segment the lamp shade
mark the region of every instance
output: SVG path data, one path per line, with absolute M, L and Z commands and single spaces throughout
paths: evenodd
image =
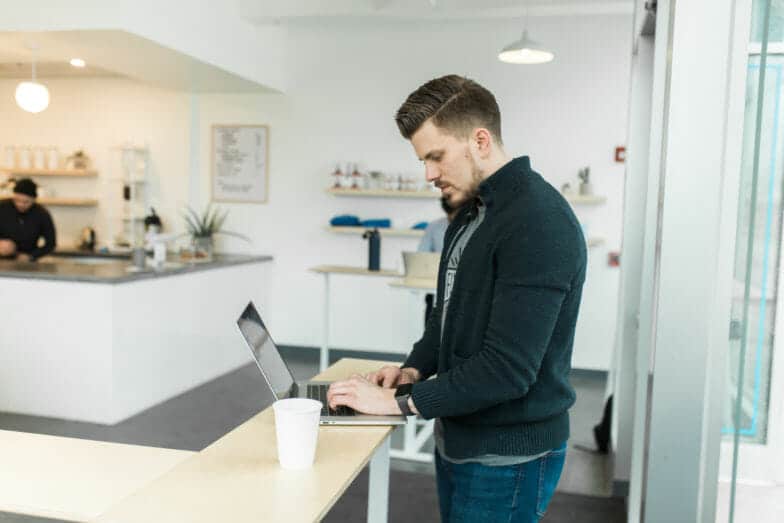
M 515 64 L 540 64 L 549 62 L 554 59 L 554 53 L 545 49 L 542 45 L 528 38 L 527 31 L 524 31 L 520 39 L 505 47 L 498 55 L 499 60 L 503 62 Z
M 16 89 L 15 96 L 17 104 L 24 110 L 33 113 L 37 113 L 43 111 L 48 107 L 50 99 L 49 92 L 46 86 L 36 82 L 30 81 L 20 82 Z

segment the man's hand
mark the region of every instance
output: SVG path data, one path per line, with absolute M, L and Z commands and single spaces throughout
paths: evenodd
M 19 253 L 16 258 L 17 261 L 28 262 L 32 261 L 32 257 L 28 254 L 24 253 Z
M 394 366 L 385 366 L 377 371 L 370 373 L 365 376 L 366 380 L 374 384 L 387 388 L 394 388 L 400 385 L 419 381 L 421 376 L 418 370 L 410 367 L 406 368 L 401 368 Z
M 16 251 L 16 244 L 12 240 L 6 239 L 0 239 L 0 256 L 9 256 L 13 255 Z
M 339 406 L 345 405 L 361 413 L 377 415 L 389 415 L 402 414 L 394 396 L 394 389 L 381 387 L 358 375 L 354 375 L 348 380 L 331 383 L 327 397 L 330 408 L 334 409 Z

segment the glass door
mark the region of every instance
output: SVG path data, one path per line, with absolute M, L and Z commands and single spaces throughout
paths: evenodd
M 784 383 L 779 343 L 784 336 L 784 319 L 778 313 L 778 297 L 782 291 L 781 258 L 784 179 L 784 0 L 754 0 L 748 64 L 741 175 L 734 268 L 734 281 L 730 328 L 730 345 L 719 484 L 717 512 L 717 521 L 753 521 L 757 523 L 784 521 L 784 435 L 781 412 L 784 401 Z

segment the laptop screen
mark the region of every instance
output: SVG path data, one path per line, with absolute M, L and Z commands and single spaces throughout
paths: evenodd
M 293 376 L 281 356 L 276 346 L 252 302 L 251 301 L 237 321 L 238 326 L 249 347 L 261 371 L 277 399 L 287 397 L 294 383 Z

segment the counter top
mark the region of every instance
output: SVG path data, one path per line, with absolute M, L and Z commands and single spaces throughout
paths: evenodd
M 214 256 L 212 260 L 207 262 L 195 262 L 167 261 L 162 268 L 155 269 L 149 263 L 145 270 L 137 270 L 127 259 L 115 259 L 99 256 L 46 256 L 35 262 L 24 262 L 12 260 L 0 260 L 0 278 L 11 278 L 116 284 L 222 268 L 251 263 L 267 262 L 272 260 L 272 256 L 219 254 Z

